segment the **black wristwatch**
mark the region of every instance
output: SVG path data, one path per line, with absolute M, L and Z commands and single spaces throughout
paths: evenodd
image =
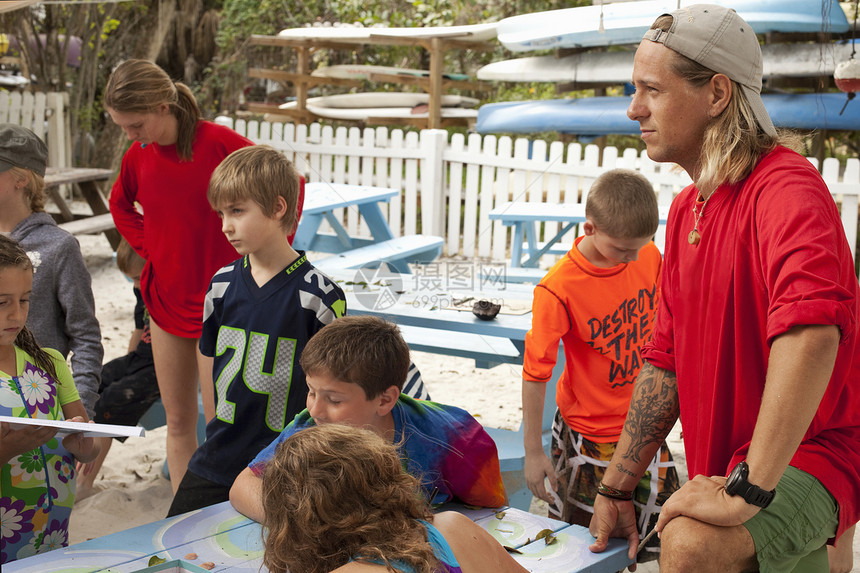
M 768 491 L 748 482 L 749 467 L 745 461 L 740 461 L 733 469 L 729 475 L 726 482 L 725 487 L 726 492 L 731 495 L 739 495 L 748 503 L 765 509 L 771 502 L 775 495 L 775 490 Z

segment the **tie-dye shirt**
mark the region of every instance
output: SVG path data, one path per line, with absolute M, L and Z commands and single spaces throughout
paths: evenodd
M 421 485 L 431 503 L 438 504 L 454 500 L 470 505 L 489 507 L 502 507 L 506 500 L 495 443 L 478 422 L 465 410 L 452 406 L 414 399 L 402 394 L 392 411 L 395 429 L 394 443 L 400 443 L 404 466 L 407 471 L 422 480 Z M 290 423 L 272 443 L 259 453 L 249 466 L 256 476 L 262 477 L 266 465 L 273 456 L 278 445 L 296 432 L 315 424 L 308 411 L 304 410 Z

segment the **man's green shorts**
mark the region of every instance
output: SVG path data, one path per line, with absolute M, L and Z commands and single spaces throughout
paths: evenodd
M 790 465 L 776 487 L 776 495 L 770 505 L 744 524 L 753 538 L 760 569 L 763 573 L 788 572 L 809 573 L 829 571 L 828 560 L 825 542 L 835 535 L 838 523 L 838 506 L 834 498 L 816 478 Z

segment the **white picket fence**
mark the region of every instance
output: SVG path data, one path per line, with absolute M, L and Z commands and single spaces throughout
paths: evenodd
M 30 129 L 46 142 L 48 149 L 48 165 L 52 167 L 71 167 L 71 136 L 69 128 L 69 119 L 66 111 L 68 107 L 68 94 L 63 92 L 44 93 L 14 92 L 0 93 L 0 123 L 14 123 Z
M 501 203 L 513 200 L 558 203 L 583 203 L 592 182 L 604 171 L 619 167 L 641 171 L 654 185 L 661 205 L 669 205 L 673 196 L 691 181 L 683 171 L 675 171 L 670 164 L 657 164 L 635 149 L 604 148 L 601 156 L 598 146 L 542 141 L 474 134 L 448 136 L 444 130 L 423 130 L 419 133 L 385 128 L 337 128 L 313 124 L 250 122 L 222 117 L 217 119 L 257 143 L 270 145 L 283 150 L 308 180 L 399 188 L 403 192 L 389 203 L 386 214 L 395 235 L 421 233 L 446 236 L 446 255 L 497 260 L 506 260 L 511 238 L 510 229 L 488 219 L 487 212 Z M 860 159 L 851 158 L 841 171 L 838 159 L 825 159 L 821 172 L 840 208 L 852 253 L 856 253 L 860 183 Z M 366 234 L 353 210 L 346 214 L 349 233 Z M 558 230 L 558 223 L 545 223 L 542 235 L 552 237 Z M 661 227 L 655 240 L 662 247 L 665 232 Z

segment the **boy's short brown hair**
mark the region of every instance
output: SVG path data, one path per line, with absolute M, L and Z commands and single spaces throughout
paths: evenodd
M 147 261 L 137 253 L 123 237 L 118 246 L 116 252 L 116 260 L 119 270 L 124 274 L 130 277 L 134 277 L 139 276 Z
M 300 175 L 292 164 L 281 151 L 266 145 L 255 145 L 238 149 L 225 158 L 212 174 L 207 194 L 208 199 L 213 208 L 226 204 L 244 200 L 251 200 L 258 204 L 266 217 L 272 217 L 275 213 L 277 196 L 283 197 L 287 206 L 287 212 L 281 223 L 287 233 L 292 232 L 296 227 L 298 216 L 297 208 L 300 191 Z
M 656 196 L 652 184 L 642 175 L 635 171 L 623 169 L 613 169 L 602 174 L 592 185 L 587 196 L 585 212 L 599 230 L 609 236 L 620 239 L 636 239 L 654 236 L 659 223 L 659 216 Z
M 363 389 L 368 400 L 375 398 L 393 385 L 402 390 L 411 362 L 409 348 L 396 325 L 374 316 L 347 316 L 335 320 L 323 328 L 310 339 L 300 356 L 300 364 L 306 375 L 322 374 L 331 376 L 339 381 L 357 384 Z

